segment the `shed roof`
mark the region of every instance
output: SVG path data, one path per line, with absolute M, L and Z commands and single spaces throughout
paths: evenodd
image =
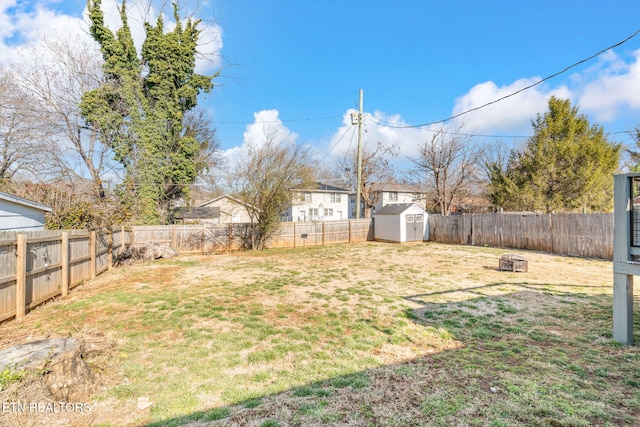
M 47 212 L 52 212 L 53 210 L 51 207 L 29 200 L 8 193 L 0 192 L 0 200 L 4 200 L 10 202 L 26 206 Z
M 413 206 L 417 207 L 422 210 L 419 206 L 414 203 L 400 203 L 398 204 L 390 204 L 386 205 L 379 209 L 375 211 L 374 215 L 399 215 L 401 214 Z

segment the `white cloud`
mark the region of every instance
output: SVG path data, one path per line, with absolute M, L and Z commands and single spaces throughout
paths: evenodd
M 543 112 L 547 109 L 548 101 L 551 96 L 562 98 L 571 98 L 571 92 L 565 85 L 551 89 L 544 85 L 540 85 L 526 90 L 496 103 L 463 115 L 456 119 L 457 126 L 464 124 L 464 131 L 471 133 L 501 133 L 508 132 L 529 134 L 531 127 L 531 120 L 535 119 L 536 115 Z M 456 100 L 452 116 L 479 107 L 522 89 L 539 81 L 541 77 L 532 77 L 520 79 L 510 84 L 499 87 L 493 82 L 489 81 L 476 85 L 466 94 Z
M 536 115 L 544 113 L 548 107 L 548 99 L 553 96 L 569 100 L 580 108 L 580 112 L 588 115 L 591 121 L 600 124 L 612 124 L 623 118 L 632 118 L 640 112 L 640 99 L 637 95 L 640 91 L 640 50 L 636 50 L 629 58 L 624 58 L 610 50 L 601 55 L 593 65 L 573 73 L 567 80 L 569 85 L 550 86 L 558 77 L 494 104 L 464 115 L 457 119 L 458 123 L 465 122 L 465 128 L 475 133 L 506 133 L 529 134 L 531 130 L 531 120 L 535 119 Z M 497 87 L 495 83 L 490 81 L 478 84 L 456 100 L 452 115 L 478 107 L 521 89 L 540 80 L 540 76 L 520 79 L 508 85 Z
M 589 77 L 593 78 L 588 82 L 580 89 L 578 103 L 582 111 L 591 113 L 597 122 L 609 122 L 615 120 L 620 114 L 633 115 L 640 111 L 640 71 L 640 50 L 633 52 L 633 57 L 630 63 L 625 62 L 611 52 L 602 56 L 599 61 L 596 69 L 590 69 Z
M 422 128 L 413 128 L 398 114 L 389 115 L 380 111 L 376 111 L 372 114 L 365 112 L 363 131 L 363 146 L 374 146 L 380 143 L 389 146 L 394 146 L 399 159 L 415 156 L 419 145 L 423 143 L 433 135 L 433 131 L 440 128 L 440 126 L 434 126 Z M 357 147 L 357 125 L 351 125 L 351 114 L 357 112 L 351 109 L 344 112 L 342 124 L 330 139 L 327 150 L 331 150 L 332 155 L 339 158 L 344 157 L 348 151 Z
M 270 110 L 264 110 L 254 113 L 254 122 L 248 125 L 243 135 L 243 145 L 251 144 L 255 146 L 263 144 L 268 138 L 277 144 L 286 143 L 296 143 L 297 135 L 286 127 L 280 119 L 278 110 L 272 109 Z
M 49 35 L 55 37 L 56 34 L 75 35 L 81 38 L 87 38 L 86 28 L 83 19 L 58 13 L 52 9 L 47 9 L 45 3 L 38 3 L 33 10 L 27 10 L 23 8 L 14 1 L 0 0 L 0 64 L 18 60 L 29 61 L 29 57 L 23 53 L 29 50 L 39 43 L 42 35 Z
M 528 135 L 532 132 L 531 121 L 548 110 L 548 100 L 552 96 L 570 100 L 595 123 L 611 123 L 625 115 L 633 117 L 640 111 L 640 62 L 640 49 L 626 60 L 610 50 L 600 56 L 594 64 L 569 76 L 565 83 L 551 85 L 556 79 L 552 79 L 495 103 L 463 115 L 446 123 L 420 128 L 413 128 L 399 115 L 376 111 L 372 114 L 366 112 L 364 144 L 375 144 L 379 141 L 399 148 L 399 158 L 415 157 L 418 146 L 432 137 L 435 131 L 442 129 L 449 132 L 458 132 L 466 134 L 503 134 Z M 500 87 L 490 80 L 474 86 L 464 95 L 456 99 L 451 117 L 504 97 L 540 81 L 541 77 L 534 76 L 520 79 Z M 351 125 L 351 113 L 356 110 L 347 110 L 343 116 L 342 125 L 338 128 L 327 145 L 325 152 L 331 149 L 331 155 L 342 158 L 348 149 L 357 143 L 356 126 Z
M 212 73 L 221 66 L 221 53 L 223 46 L 223 35 L 222 28 L 216 24 L 207 24 L 201 23 L 200 26 L 201 32 L 199 38 L 198 56 L 196 60 L 196 65 L 195 72 L 202 74 L 207 75 Z
M 254 113 L 254 122 L 247 125 L 243 134 L 243 140 L 241 145 L 228 149 L 222 153 L 228 164 L 233 164 L 247 154 L 248 147 L 259 147 L 269 140 L 276 144 L 294 144 L 299 136 L 287 128 L 279 118 L 279 111 L 274 109 L 264 110 Z
M 85 41 L 93 41 L 88 31 L 89 27 L 86 6 L 81 17 L 65 14 L 55 9 L 55 2 L 40 1 L 31 11 L 19 5 L 16 0 L 0 0 L 0 64 L 18 60 L 28 63 L 29 59 L 24 53 L 39 43 L 42 37 L 54 37 L 58 34 L 71 35 Z M 210 24 L 203 21 L 199 23 L 201 31 L 199 47 L 199 55 L 196 62 L 196 72 L 208 74 L 220 66 L 220 52 L 223 46 L 222 39 L 222 29 L 216 24 Z M 144 0 L 134 0 L 127 3 L 128 21 L 134 41 L 139 52 L 145 37 L 144 22 L 156 23 L 159 11 Z M 122 24 L 118 9 L 120 3 L 113 0 L 104 0 L 102 6 L 107 27 L 115 32 Z M 163 14 L 167 31 L 171 30 L 176 24 L 168 18 L 174 17 L 170 9 Z

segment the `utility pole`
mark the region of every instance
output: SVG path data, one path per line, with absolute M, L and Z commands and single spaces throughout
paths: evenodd
M 360 89 L 359 94 L 359 104 L 358 127 L 358 141 L 357 164 L 357 176 L 356 199 L 356 219 L 359 219 L 361 216 L 361 195 L 362 173 L 362 135 L 363 113 L 363 91 L 364 90 Z

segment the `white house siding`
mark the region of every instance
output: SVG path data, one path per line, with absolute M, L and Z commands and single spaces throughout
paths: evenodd
M 25 231 L 44 230 L 45 219 L 44 217 L 45 211 L 39 209 L 5 200 L 0 200 L 0 231 Z
M 326 221 L 348 219 L 348 192 L 316 191 L 298 191 L 293 194 L 293 199 L 292 203 L 284 213 L 283 218 L 284 221 Z M 304 194 L 308 195 L 304 201 L 302 201 Z
M 379 194 L 378 200 L 373 209 L 372 216 L 373 216 L 375 212 L 385 206 L 391 204 L 414 203 L 420 207 L 425 208 L 424 195 L 409 191 L 376 190 Z M 349 197 L 349 218 L 355 218 L 355 195 L 353 192 Z M 361 211 L 364 212 L 364 205 L 361 203 Z
M 214 222 L 223 224 L 236 223 L 250 223 L 251 219 L 245 206 L 238 200 L 236 200 L 227 196 L 222 196 L 200 205 L 202 207 L 220 207 L 220 218 L 215 220 Z
M 423 200 L 416 200 L 416 193 L 412 192 L 398 191 L 385 191 L 387 190 L 381 192 L 381 197 L 379 197 L 378 202 L 375 207 L 375 211 L 389 204 L 415 203 L 420 206 L 424 203 Z

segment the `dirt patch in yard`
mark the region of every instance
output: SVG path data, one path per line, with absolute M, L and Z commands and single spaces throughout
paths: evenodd
M 495 407 L 495 401 L 518 400 L 508 393 L 525 393 L 529 384 L 512 374 L 538 372 L 531 363 L 557 364 L 583 381 L 589 369 L 571 360 L 572 346 L 562 347 L 562 340 L 609 346 L 604 325 L 610 320 L 592 323 L 607 314 L 606 300 L 611 296 L 611 262 L 555 256 L 543 253 L 435 244 L 398 245 L 372 242 L 353 245 L 198 256 L 193 255 L 121 267 L 75 289 L 68 298 L 58 300 L 34 310 L 22 321 L 0 325 L 0 348 L 47 336 L 100 336 L 109 344 L 86 355 L 86 361 L 101 377 L 101 388 L 90 398 L 91 414 L 73 419 L 58 414 L 44 420 L 61 426 L 103 422 L 115 425 L 133 425 L 170 420 L 174 425 L 197 424 L 219 419 L 219 425 L 257 425 L 271 418 L 283 425 L 409 425 L 437 421 L 444 425 L 465 425 L 465 420 L 505 416 L 507 426 L 523 421 L 511 417 L 509 405 Z M 497 270 L 500 256 L 516 252 L 529 261 L 526 274 Z M 28 383 L 14 381 L 11 398 L 29 401 L 44 399 Z M 614 422 L 631 413 L 610 395 L 611 405 L 621 411 Z M 538 412 L 569 422 L 541 403 Z M 615 374 L 597 370 L 596 380 L 613 378 Z M 626 389 L 616 382 L 621 394 L 633 395 L 633 384 Z M 623 350 L 611 349 L 612 367 Z M 549 353 L 544 356 L 530 353 L 532 348 Z M 146 397 L 152 405 L 138 405 Z M 509 366 L 495 368 L 503 359 Z

